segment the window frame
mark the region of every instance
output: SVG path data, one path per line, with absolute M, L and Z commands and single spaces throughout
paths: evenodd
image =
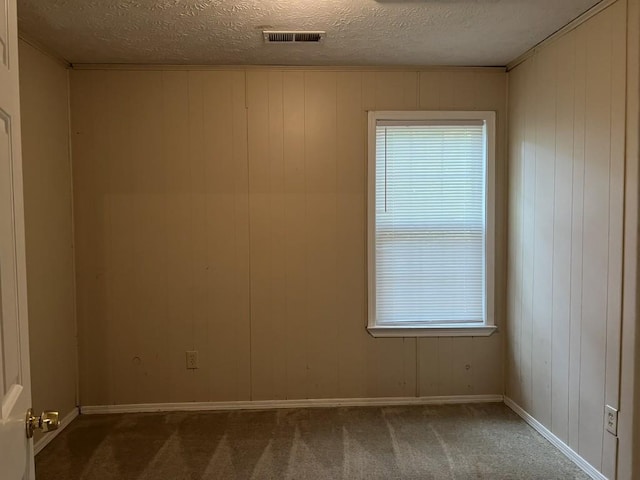
M 368 319 L 367 330 L 373 337 L 391 337 L 488 336 L 496 332 L 494 299 L 495 291 L 495 176 L 496 154 L 496 113 L 492 111 L 368 111 L 367 198 L 367 220 L 368 310 Z M 419 121 L 479 121 L 483 121 L 485 126 L 485 146 L 487 154 L 485 169 L 485 223 L 486 227 L 485 248 L 484 323 L 465 323 L 417 324 L 379 325 L 376 321 L 376 207 L 375 203 L 376 189 L 376 128 L 378 121 L 414 122 Z

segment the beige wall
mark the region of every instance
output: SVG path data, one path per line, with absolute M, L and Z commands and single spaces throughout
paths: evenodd
M 32 393 L 34 410 L 58 409 L 63 417 L 76 407 L 77 361 L 74 285 L 71 171 L 69 152 L 68 75 L 65 67 L 21 40 L 19 46 L 25 216 Z
M 614 478 L 616 438 L 604 431 L 604 404 L 619 407 L 620 341 L 622 289 L 623 209 L 625 155 L 626 2 L 621 0 L 555 42 L 538 50 L 534 55 L 509 73 L 509 150 L 510 196 L 506 394 L 585 459 L 610 478 Z
M 71 73 L 81 403 L 87 405 L 163 402 L 477 394 L 503 394 L 503 334 L 485 338 L 373 339 L 366 333 L 365 209 L 366 111 L 370 109 L 473 109 L 498 111 L 498 213 L 496 306 L 500 326 L 504 317 L 506 189 L 504 149 L 506 74 L 500 70 L 396 71 L 256 68 L 231 70 L 123 71 L 78 70 Z M 199 350 L 200 369 L 185 370 L 185 350 Z

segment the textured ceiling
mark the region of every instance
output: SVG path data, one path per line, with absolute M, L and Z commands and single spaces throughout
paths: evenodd
M 28 36 L 73 63 L 219 64 L 224 65 L 254 64 L 291 65 L 504 65 L 594 5 L 599 0 L 18 0 L 20 29 Z M 265 45 L 260 32 L 265 29 L 327 30 L 327 37 L 321 45 Z

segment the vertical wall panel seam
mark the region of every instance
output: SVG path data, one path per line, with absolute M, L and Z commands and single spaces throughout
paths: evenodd
M 72 293 L 73 319 L 75 342 L 75 403 L 78 408 L 81 403 L 80 376 L 80 355 L 77 298 L 77 274 L 76 241 L 75 216 L 74 201 L 75 197 L 74 193 L 73 158 L 72 140 L 73 136 L 71 110 L 71 71 L 68 66 L 65 71 L 66 73 L 67 98 L 67 110 L 68 132 L 67 140 L 68 152 L 68 162 L 70 178 L 70 185 L 69 185 L 71 197 L 70 207 L 71 219 L 71 246 L 72 254 L 71 258 L 72 264 Z
M 204 250 L 206 268 L 204 278 L 205 283 L 209 284 L 211 276 L 210 260 L 211 258 L 211 241 L 209 229 L 207 224 L 210 217 L 209 206 L 210 203 L 208 198 L 210 194 L 208 182 L 208 162 L 214 160 L 207 158 L 207 154 L 206 143 L 203 142 L 201 154 L 203 161 L 203 191 L 204 203 L 203 208 L 205 217 L 203 226 L 204 228 L 205 252 Z M 204 76 L 201 72 L 200 77 L 201 92 L 199 109 L 203 139 L 210 137 L 206 131 L 205 114 L 205 89 L 204 85 L 205 81 Z M 205 318 L 210 318 L 212 309 L 211 306 L 212 303 L 211 296 L 207 296 L 205 307 Z M 205 342 L 208 343 L 210 322 L 208 320 L 205 324 Z M 206 382 L 206 390 L 208 398 L 212 399 L 212 388 L 210 382 Z M 217 78 L 220 75 L 216 74 Z
M 231 128 L 231 147 L 230 158 L 232 166 L 233 186 L 233 230 L 234 246 L 233 251 L 234 261 L 234 265 L 239 265 L 238 250 L 239 243 L 238 239 L 238 200 L 239 194 L 236 173 L 236 144 L 234 140 L 237 132 L 235 122 L 236 109 L 238 106 L 236 102 L 236 92 L 234 88 L 235 78 L 235 72 L 230 75 L 229 81 L 231 112 L 230 111 L 231 120 L 230 124 Z M 234 395 L 237 400 L 240 400 L 241 394 L 241 379 L 240 357 L 236 357 L 234 364 L 236 371 L 236 378 L 234 387 Z M 239 348 L 238 333 L 238 326 L 235 326 L 233 333 L 237 348 Z M 211 337 L 208 331 L 208 343 Z M 238 287 L 237 279 L 234 287 Z M 244 90 L 246 93 L 246 86 L 243 84 Z M 240 292 L 234 291 L 235 296 Z M 242 322 L 242 315 L 238 316 Z M 243 102 L 246 106 L 246 97 Z
M 105 248 L 111 248 L 112 232 L 112 218 L 111 211 L 105 214 L 107 229 L 107 239 L 105 242 Z M 105 269 L 105 283 L 106 281 L 105 292 L 106 298 L 109 299 L 111 290 L 110 285 L 111 275 L 114 273 Z M 115 352 L 110 348 L 110 355 L 111 359 L 109 373 L 111 384 L 117 384 L 114 380 L 115 372 L 113 366 L 115 362 L 113 356 Z M 106 320 L 109 327 L 107 334 L 110 336 L 113 329 L 113 313 L 112 311 L 106 315 Z M 108 97 L 109 89 L 109 82 L 112 78 L 112 76 L 107 76 L 104 87 L 104 95 Z M 112 392 L 111 395 L 112 401 L 115 403 L 122 400 L 115 397 L 116 392 Z M 126 131 L 127 140 L 131 138 L 130 123 Z M 127 105 L 127 118 L 130 118 L 130 102 Z M 109 186 L 111 180 L 109 175 L 107 175 L 107 186 Z M 106 168 L 104 166 L 102 170 L 104 174 Z M 127 148 L 131 146 L 128 141 Z M 108 308 L 106 312 L 110 312 Z M 104 158 L 101 160 L 104 162 Z
M 529 388 L 532 395 L 530 406 L 531 410 L 536 411 L 533 402 L 534 377 L 533 356 L 534 346 L 533 341 L 535 336 L 534 325 L 535 284 L 536 258 L 536 215 L 535 211 L 536 207 L 537 183 L 537 173 L 538 167 L 537 163 L 538 147 L 538 127 L 537 123 L 539 114 L 538 110 L 539 106 L 538 101 L 538 90 L 534 82 L 533 89 L 534 109 L 533 107 L 534 117 L 533 127 L 534 143 L 533 162 L 534 166 L 533 185 L 533 206 L 532 237 L 532 249 L 531 296 L 530 315 L 531 319 L 530 346 L 530 353 L 529 364 L 531 371 Z M 533 71 L 534 79 L 537 78 L 539 66 L 538 55 L 533 57 Z
M 193 239 L 194 231 L 194 217 L 193 208 L 195 200 L 193 192 L 194 173 L 193 168 L 193 160 L 191 151 L 189 148 L 189 173 L 191 192 L 189 193 L 190 199 L 190 210 L 189 214 L 190 220 L 190 233 Z M 187 101 L 188 135 L 190 139 L 192 134 L 191 103 L 191 86 L 192 72 L 188 70 L 186 74 L 187 80 Z M 194 308 L 191 305 L 191 338 L 190 340 L 191 348 L 194 348 L 196 335 L 195 328 L 196 321 Z M 190 248 L 191 257 L 190 280 L 191 292 L 193 292 L 195 283 L 195 277 L 193 267 L 195 256 L 194 248 Z M 191 377 L 191 384 L 194 385 L 195 370 L 192 370 L 187 373 Z M 195 396 L 195 389 L 189 393 Z
M 506 149 L 503 144 L 503 150 L 506 150 L 506 154 L 503 154 L 503 161 L 506 168 L 507 172 L 503 181 L 504 188 L 503 195 L 506 200 L 507 205 L 506 210 L 506 220 L 504 225 L 505 233 L 507 239 L 505 247 L 504 270 L 503 274 L 506 281 L 503 282 L 504 287 L 503 291 L 505 307 L 504 306 L 503 331 L 504 339 L 502 343 L 502 350 L 501 355 L 503 367 L 502 384 L 501 383 L 502 394 L 507 396 L 508 392 L 507 369 L 511 370 L 512 367 L 509 367 L 506 342 L 508 341 L 510 335 L 509 312 L 508 304 L 510 295 L 509 283 L 508 279 L 510 275 L 510 246 L 509 237 L 511 236 L 510 221 L 511 216 L 510 194 L 510 181 L 511 177 L 509 172 L 510 142 L 509 128 L 510 122 L 510 75 L 506 73 L 505 82 L 505 93 L 504 134 L 503 141 L 506 145 Z
M 165 163 L 167 162 L 166 149 L 163 145 L 166 137 L 164 130 L 166 124 L 164 116 L 165 110 L 165 73 L 160 71 L 160 81 L 161 85 L 160 92 L 161 97 L 160 104 L 163 120 L 161 123 L 162 127 L 162 135 L 161 139 L 162 151 L 161 160 L 164 173 L 165 184 L 164 185 L 164 207 L 163 211 L 164 215 L 164 226 L 166 230 L 168 226 L 168 219 L 166 199 L 168 195 L 168 185 L 166 181 L 167 171 Z M 164 318 L 165 326 L 169 332 L 169 316 L 165 313 L 169 311 L 169 269 L 164 269 L 164 288 L 166 293 L 164 296 L 164 302 L 165 314 Z M 165 264 L 168 260 L 169 255 L 168 248 L 168 243 L 165 237 L 164 244 Z M 163 372 L 170 377 L 169 372 Z
M 520 253 L 520 287 L 519 291 L 520 297 L 518 302 L 519 312 L 519 316 L 518 320 L 519 326 L 519 348 L 518 355 L 520 358 L 519 365 L 518 380 L 520 400 L 524 405 L 523 390 L 523 374 L 522 347 L 524 343 L 523 336 L 523 330 L 524 318 L 523 314 L 524 300 L 524 261 L 525 257 L 524 238 L 525 229 L 524 226 L 525 202 L 526 183 L 525 172 L 525 156 L 526 152 L 524 140 L 520 146 L 520 155 L 518 159 L 520 166 L 520 179 L 522 192 L 521 195 L 519 235 L 523 243 Z M 526 78 L 522 80 L 521 91 L 524 95 L 523 102 L 523 111 L 520 118 L 522 134 L 526 140 L 527 130 L 526 114 L 527 106 Z
M 517 306 L 519 311 L 517 320 L 518 324 L 518 350 L 517 354 L 519 358 L 518 365 L 518 380 L 519 402 L 523 401 L 522 393 L 523 385 L 523 365 L 522 356 L 523 334 L 523 295 L 524 291 L 523 287 L 524 277 L 524 246 L 523 243 L 520 252 L 519 291 L 518 305 Z M 525 142 L 523 141 L 520 146 L 520 151 L 517 160 L 519 164 L 520 174 L 520 186 L 521 190 L 520 201 L 520 219 L 518 227 L 518 233 L 522 243 L 524 239 L 524 223 L 525 201 L 525 188 L 526 190 L 524 157 L 525 153 Z M 520 90 L 525 98 L 520 99 L 521 103 L 521 107 L 519 122 L 523 137 L 526 138 L 526 111 L 522 111 L 526 108 L 526 93 L 524 90 L 523 80 L 521 80 Z
M 281 108 L 282 131 L 282 184 L 283 206 L 282 215 L 283 221 L 286 225 L 287 218 L 286 199 L 287 199 L 286 166 L 286 155 L 285 150 L 286 146 L 285 137 L 285 90 L 284 86 L 286 73 L 282 71 L 280 85 L 281 89 L 282 109 Z M 289 295 L 287 295 L 288 283 L 288 277 L 287 260 L 285 255 L 283 266 L 284 292 L 284 316 L 285 338 L 286 339 L 286 332 L 289 322 Z M 284 359 L 285 378 L 284 387 L 284 398 L 288 400 L 289 392 L 289 373 L 288 346 L 285 346 Z
M 250 139 L 249 91 L 247 70 L 244 70 L 245 96 L 245 118 L 246 126 L 245 133 L 247 149 L 247 203 L 248 213 L 247 217 L 248 249 L 248 303 L 249 325 L 249 337 L 248 341 L 249 347 L 249 399 L 254 401 L 253 388 L 253 334 L 252 330 L 253 324 L 252 295 L 252 254 L 251 241 L 252 237 L 251 230 L 251 176 L 250 172 L 251 168 Z
M 558 113 L 559 69 L 557 63 L 559 56 L 556 51 L 556 56 L 553 65 L 555 76 L 554 80 L 555 82 L 554 129 L 553 172 L 553 197 L 552 204 L 553 208 L 552 215 L 552 242 L 551 265 L 551 307 L 550 328 L 548 332 L 550 339 L 550 375 L 549 379 L 550 409 L 550 416 L 549 420 L 550 430 L 553 430 L 553 360 L 554 356 L 553 352 L 554 338 L 555 314 L 554 310 L 555 304 L 555 298 L 553 294 L 555 285 L 554 266 L 556 258 L 555 254 L 556 236 L 555 226 L 556 216 L 556 196 L 557 152 Z
M 572 133 L 571 176 L 571 193 L 570 210 L 571 218 L 570 239 L 569 268 L 570 272 L 569 277 L 569 312 L 568 321 L 569 325 L 568 334 L 568 343 L 567 398 L 567 446 L 570 443 L 571 431 L 570 421 L 571 417 L 571 406 L 570 402 L 571 396 L 571 359 L 573 302 L 571 300 L 573 289 L 573 283 L 574 281 L 572 269 L 574 257 L 573 240 L 573 225 L 574 195 L 575 187 L 574 183 L 575 167 L 575 126 L 576 108 L 575 103 L 576 97 L 575 92 L 576 66 L 575 53 L 576 47 L 575 36 L 572 36 L 573 42 L 572 48 L 574 56 L 573 67 L 571 78 L 573 83 L 572 94 Z
M 522 401 L 523 385 L 523 363 L 522 358 L 523 332 L 523 304 L 524 300 L 523 296 L 524 292 L 523 284 L 524 280 L 524 266 L 525 251 L 523 243 L 519 253 L 520 255 L 519 287 L 518 310 L 518 345 L 519 349 L 517 353 L 519 358 L 518 363 L 518 382 L 519 400 Z M 522 243 L 524 240 L 524 229 L 525 195 L 526 186 L 525 175 L 525 165 L 524 161 L 525 155 L 525 143 L 523 140 L 519 149 L 518 161 L 520 172 L 520 182 L 522 191 L 520 197 L 520 219 L 518 227 L 518 233 Z M 526 138 L 526 92 L 523 91 L 526 85 L 522 79 L 520 82 L 520 90 L 524 98 L 520 99 L 520 110 L 519 127 L 522 132 L 522 139 Z
M 335 214 L 335 223 L 337 226 L 339 215 L 339 193 L 338 144 L 338 140 L 339 136 L 338 131 L 339 116 L 338 103 L 338 89 L 339 73 L 333 73 L 334 77 L 335 95 L 335 123 L 334 127 L 335 139 L 334 145 L 335 145 L 334 155 L 335 163 L 335 206 L 334 210 Z M 334 283 L 334 319 L 338 319 L 336 331 L 336 345 L 340 344 L 342 330 L 341 327 L 340 317 L 337 311 L 339 303 L 338 298 L 338 289 Z M 336 386 L 338 395 L 341 395 L 341 378 L 342 380 L 341 370 L 342 358 L 340 353 L 337 357 Z M 335 269 L 337 276 L 340 271 L 339 262 L 339 256 L 336 252 L 334 259 Z M 334 238 L 336 246 L 338 244 L 338 228 L 336 228 Z
M 583 306 L 584 292 L 584 234 L 585 206 L 586 162 L 587 121 L 586 117 L 587 97 L 587 82 L 589 62 L 588 50 L 585 47 L 585 63 L 584 74 L 585 78 L 584 93 L 584 97 L 583 148 L 583 155 L 582 188 L 581 213 L 581 225 L 580 278 L 580 305 Z M 577 443 L 577 453 L 580 454 L 580 443 L 581 438 L 580 431 L 580 427 L 582 387 L 582 343 L 583 323 L 584 309 L 581 308 L 580 316 L 579 345 L 580 353 L 579 351 L 578 376 L 578 406 Z
M 266 152 L 264 152 L 267 168 L 266 174 L 267 186 L 265 204 L 268 203 L 267 226 L 267 249 L 269 256 L 267 271 L 271 279 L 273 275 L 273 255 L 274 251 L 273 218 L 273 196 L 271 168 L 272 168 L 271 129 L 271 110 L 272 104 L 271 92 L 272 76 L 274 72 L 268 72 L 266 75 L 266 99 L 267 103 L 266 122 L 265 126 L 267 139 Z M 271 385 L 273 388 L 273 392 L 270 396 L 274 398 L 280 398 L 281 392 L 278 392 L 278 386 L 276 380 L 278 367 L 276 355 L 270 356 L 270 364 L 269 375 L 271 378 Z M 273 283 L 271 280 L 268 284 L 269 297 L 268 306 L 268 311 L 271 315 L 273 308 Z
M 304 184 L 304 249 L 305 253 L 304 262 L 304 283 L 305 287 L 304 292 L 305 299 L 304 303 L 305 321 L 304 335 L 305 349 L 305 395 L 308 399 L 310 390 L 309 367 L 309 332 L 308 309 L 309 269 L 308 265 L 309 251 L 307 237 L 308 208 L 307 155 L 307 72 L 303 72 L 303 152 L 303 160 L 304 170 L 303 174 Z

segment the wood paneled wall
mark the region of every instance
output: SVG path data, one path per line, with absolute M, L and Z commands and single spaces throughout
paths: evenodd
M 71 164 L 69 152 L 69 118 L 68 71 L 64 66 L 23 41 L 19 41 L 19 59 L 24 195 L 26 254 L 30 342 L 32 396 L 34 410 L 56 409 L 64 417 L 76 407 L 77 381 L 77 352 L 75 310 Z
M 366 111 L 372 109 L 461 109 L 494 110 L 498 112 L 497 271 L 496 299 L 498 324 L 502 325 L 505 308 L 506 244 L 505 132 L 506 74 L 498 69 L 462 69 L 411 71 L 252 68 L 221 70 L 73 70 L 71 91 L 81 392 L 82 405 L 160 402 L 494 394 L 503 394 L 503 334 L 486 338 L 374 339 L 366 333 L 366 179 Z M 199 350 L 200 369 L 185 370 L 185 350 Z
M 616 438 L 604 431 L 604 409 L 606 404 L 618 407 L 620 338 L 622 289 L 623 211 L 625 151 L 626 23 L 626 2 L 621 0 L 552 44 L 540 49 L 530 58 L 509 73 L 509 156 L 510 192 L 508 286 L 507 395 L 589 462 L 610 478 L 614 478 Z
M 617 478 L 624 479 L 640 477 L 640 331 L 638 323 L 639 300 L 638 295 L 640 265 L 638 261 L 638 246 L 640 230 L 640 197 L 639 193 L 640 175 L 640 0 L 627 0 L 627 80 L 625 194 L 625 199 L 623 292 L 620 403 L 620 416 L 618 428 L 619 445 Z

